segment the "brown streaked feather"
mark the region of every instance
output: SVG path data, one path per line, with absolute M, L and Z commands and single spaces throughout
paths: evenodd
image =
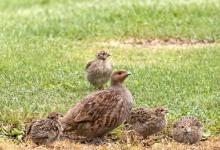
M 31 131 L 32 135 L 32 138 L 46 138 L 50 136 L 50 135 L 54 136 L 52 135 L 57 134 L 61 131 L 60 126 L 57 125 L 57 121 L 56 123 L 55 121 L 48 119 L 44 120 L 41 120 L 34 123 L 33 126 L 34 130 Z
M 132 104 L 132 96 L 129 90 L 125 87 L 122 84 L 125 79 L 129 74 L 125 71 L 118 71 L 113 73 L 112 78 L 114 82 L 111 82 L 111 87 L 107 90 L 103 90 L 91 93 L 84 98 L 73 107 L 69 109 L 67 113 L 63 116 L 62 123 L 65 132 L 70 130 L 75 131 L 76 134 L 87 137 L 91 138 L 98 137 L 102 136 L 109 132 L 123 123 L 128 116 L 131 110 Z
M 109 81 L 112 71 L 112 67 L 111 63 L 107 60 L 107 57 L 110 55 L 105 52 L 102 53 L 102 52 L 97 55 L 96 59 L 93 60 L 88 62 L 86 65 L 85 69 L 86 71 L 86 77 L 89 82 L 94 86 L 99 89 L 103 89 L 103 85 Z
M 33 122 L 28 123 L 25 128 L 25 136 L 29 136 L 33 125 L 36 121 L 31 121 Z
M 41 144 L 48 144 L 53 142 L 59 138 L 62 133 L 62 127 L 60 122 L 58 119 L 58 113 L 56 118 L 49 118 L 54 116 L 48 116 L 48 118 L 31 122 L 31 123 L 27 125 L 26 129 L 26 133 L 27 137 L 26 139 L 31 139 L 34 143 L 38 145 Z
M 132 124 L 138 121 L 139 122 L 143 123 L 149 121 L 151 119 L 152 115 L 152 110 L 144 108 L 137 108 L 133 110 L 132 111 L 127 120 L 126 121 L 127 123 L 131 123 Z M 139 117 L 140 116 L 142 117 Z
M 186 123 L 192 126 L 197 126 L 202 127 L 202 125 L 200 121 L 195 117 L 191 116 L 185 116 L 183 117 L 177 121 L 175 122 L 173 127 L 184 126 Z
M 91 95 L 90 95 L 83 99 L 82 104 L 83 105 L 80 112 L 78 113 L 74 119 L 75 122 L 92 121 L 94 121 L 110 110 L 111 108 L 116 106 L 118 102 L 119 101 L 123 99 L 120 96 L 116 97 L 112 95 L 117 95 L 117 91 L 109 91 L 105 90 L 107 91 L 99 91 Z M 108 101 L 111 101 L 111 103 L 108 103 Z
M 131 129 L 133 129 L 138 133 L 144 137 L 146 137 L 156 133 L 160 131 L 164 128 L 165 128 L 167 124 L 165 116 L 165 113 L 164 115 L 160 114 L 157 114 L 156 110 L 158 109 L 156 108 L 137 108 L 133 110 L 132 110 L 129 116 L 126 120 L 125 124 Z
M 172 131 L 172 135 L 174 140 L 181 143 L 189 144 L 193 144 L 199 141 L 202 137 L 202 125 L 200 121 L 195 117 L 191 116 L 184 116 L 174 123 Z
M 86 70 L 89 68 L 94 61 L 94 60 L 90 61 L 86 64 Z

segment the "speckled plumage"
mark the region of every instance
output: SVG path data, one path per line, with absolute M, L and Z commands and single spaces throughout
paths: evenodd
M 183 117 L 174 123 L 172 133 L 174 140 L 176 140 L 178 142 L 188 144 L 192 144 L 197 142 L 201 139 L 202 135 L 202 125 L 197 118 L 190 116 L 186 116 L 184 117 Z
M 108 60 L 107 59 L 110 55 L 108 53 L 104 51 L 100 51 L 96 56 L 96 59 L 89 62 L 86 66 L 86 76 L 88 81 L 94 86 L 100 89 L 103 89 L 103 85 L 109 81 L 111 76 L 112 70 L 112 66 Z
M 103 90 L 92 93 L 87 96 L 81 101 L 79 102 L 65 114 L 62 120 L 64 130 L 73 130 L 79 135 L 91 138 L 96 137 L 100 137 L 104 135 L 123 123 L 123 122 L 127 117 L 131 110 L 132 104 L 132 96 L 130 92 L 127 88 L 122 85 L 122 83 L 129 74 L 125 71 L 117 71 L 112 74 L 111 79 L 111 87 L 107 90 Z
M 26 130 L 26 134 L 27 138 L 32 140 L 35 144 L 39 145 L 44 144 L 48 144 L 52 143 L 59 138 L 62 133 L 62 128 L 61 123 L 59 120 L 59 118 L 60 114 L 53 112 L 54 113 L 50 113 L 46 119 L 39 120 L 31 122 L 27 127 Z
M 132 110 L 131 114 L 130 114 L 125 123 L 126 124 L 130 125 L 131 129 L 133 129 L 138 133 L 144 137 L 147 137 L 160 131 L 164 128 L 165 128 L 167 124 L 166 117 L 167 110 L 161 107 L 156 107 L 158 108 L 139 108 Z

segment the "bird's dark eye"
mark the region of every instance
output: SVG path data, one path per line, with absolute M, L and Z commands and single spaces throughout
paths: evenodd
M 123 73 L 120 72 L 117 74 L 121 75 Z

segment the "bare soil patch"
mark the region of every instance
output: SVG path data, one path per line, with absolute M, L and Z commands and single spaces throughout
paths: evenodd
M 138 142 L 131 143 L 127 141 L 127 142 L 110 141 L 105 141 L 104 143 L 98 144 L 90 143 L 86 143 L 82 144 L 81 142 L 68 140 L 63 140 L 55 142 L 52 146 L 47 147 L 45 146 L 41 146 L 37 147 L 31 143 L 30 142 L 20 143 L 16 143 L 12 141 L 8 140 L 0 141 L 0 150 L 32 150 L 30 149 L 39 150 L 49 150 L 47 149 L 54 150 L 220 150 L 220 136 L 215 136 L 217 137 L 209 137 L 209 139 L 200 142 L 193 145 L 189 145 L 177 143 L 174 141 L 168 138 L 163 138 L 159 140 L 155 140 L 149 139 L 141 140 Z
M 173 39 L 175 38 L 163 39 L 141 39 L 129 38 L 131 39 L 121 40 L 113 40 L 101 42 L 98 42 L 100 45 L 114 47 L 128 48 L 131 47 L 147 48 L 164 47 L 178 47 L 182 48 L 187 47 L 201 47 L 213 45 L 220 44 L 220 43 L 213 40 L 201 40 L 185 39 L 179 38 Z

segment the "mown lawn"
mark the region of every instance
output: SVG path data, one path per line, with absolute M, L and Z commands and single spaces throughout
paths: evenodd
M 191 0 L 186 3 L 182 0 L 175 2 L 170 0 L 149 2 L 132 0 L 126 1 L 107 1 L 84 0 L 80 1 L 74 0 L 26 0 L 22 1 L 16 0 L 1 0 L 0 7 L 0 106 L 0 136 L 17 137 L 22 129 L 25 123 L 33 119 L 43 117 L 50 111 L 59 111 L 63 113 L 77 101 L 93 90 L 84 77 L 84 69 L 86 62 L 93 58 L 96 52 L 101 49 L 106 49 L 113 54 L 111 60 L 113 62 L 115 70 L 122 68 L 130 71 L 134 74 L 126 80 L 126 84 L 133 94 L 135 101 L 135 106 L 145 106 L 150 107 L 163 105 L 170 109 L 169 117 L 170 123 L 182 115 L 196 115 L 204 124 L 206 129 L 214 135 L 219 134 L 220 120 L 220 44 L 215 44 L 197 47 L 178 47 L 174 48 L 164 47 L 159 48 L 139 47 L 122 47 L 99 44 L 107 40 L 134 38 L 156 38 L 165 39 L 170 38 L 203 39 L 219 41 L 220 37 L 220 1 L 214 0 L 206 2 L 202 0 Z
M 198 39 L 219 40 L 220 38 L 219 28 L 220 24 L 220 17 L 219 13 L 220 9 L 220 0 L 187 0 L 189 1 L 181 0 L 176 1 L 170 0 L 157 0 L 153 1 L 147 0 L 138 1 L 134 0 L 101 0 L 45 0 L 1 0 L 0 7 L 0 14 L 1 20 L 0 25 L 2 38 L 10 38 L 6 40 L 24 40 L 24 38 L 39 37 L 39 39 L 48 38 L 54 38 L 59 37 L 64 39 L 81 40 L 95 38 L 102 38 L 106 39 L 111 38 L 137 37 L 150 38 L 164 38 L 177 37 Z

